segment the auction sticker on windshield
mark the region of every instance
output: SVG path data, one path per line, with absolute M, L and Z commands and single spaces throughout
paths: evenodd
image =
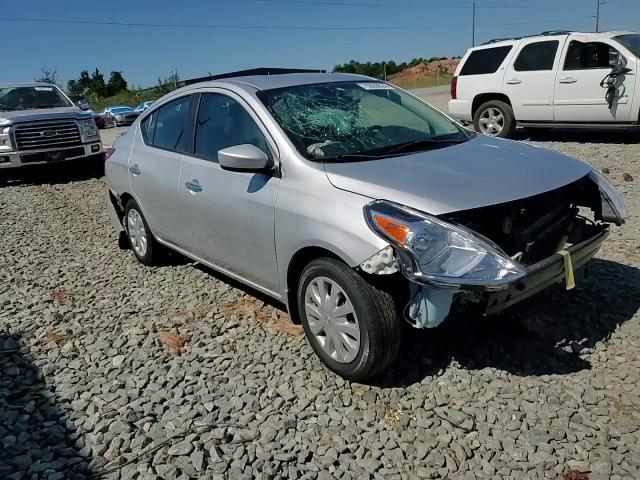
M 393 87 L 384 83 L 378 82 L 370 82 L 368 83 L 358 83 L 357 85 L 362 88 L 366 90 L 393 90 Z

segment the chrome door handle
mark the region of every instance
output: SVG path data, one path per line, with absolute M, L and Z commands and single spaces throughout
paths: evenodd
M 578 82 L 576 81 L 578 80 L 574 77 L 566 77 L 561 79 L 560 78 L 559 82 L 565 84 L 570 84 Z
M 202 192 L 203 188 L 199 183 L 197 179 L 192 179 L 194 180 L 188 181 L 185 183 L 185 187 L 190 191 L 194 193 Z
M 137 176 L 141 174 L 141 171 L 138 165 L 139 164 L 135 164 L 129 167 L 129 169 L 130 173 L 135 176 Z
M 520 79 L 516 78 L 511 78 L 513 79 L 509 79 L 506 83 L 512 85 L 516 85 L 522 83 Z

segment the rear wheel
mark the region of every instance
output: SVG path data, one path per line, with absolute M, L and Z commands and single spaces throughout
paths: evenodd
M 297 292 L 298 308 L 306 336 L 314 351 L 325 365 L 348 380 L 363 381 L 385 370 L 395 359 L 399 350 L 401 324 L 394 300 L 388 293 L 370 284 L 356 272 L 340 261 L 330 258 L 320 258 L 310 263 L 304 270 L 301 276 Z
M 494 100 L 483 103 L 477 110 L 474 116 L 474 126 L 476 131 L 489 136 L 504 138 L 508 138 L 514 133 L 516 126 L 516 121 L 511 106 L 504 102 L 497 100 Z
M 125 209 L 125 216 L 124 221 L 126 233 L 132 250 L 137 259 L 142 263 L 146 265 L 153 265 L 158 255 L 159 246 L 156 242 L 147 224 L 137 203 L 133 200 L 129 200 Z

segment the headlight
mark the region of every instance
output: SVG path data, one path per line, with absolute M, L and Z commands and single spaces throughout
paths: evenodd
M 11 142 L 9 133 L 11 128 L 8 126 L 4 126 L 0 125 L 0 151 L 11 151 L 13 147 Z
M 592 169 L 588 176 L 592 180 L 594 181 L 599 188 L 602 200 L 602 220 L 616 223 L 619 226 L 623 224 L 628 216 L 628 212 L 625 204 L 613 185 L 599 172 L 593 169 Z
M 463 227 L 449 223 L 421 212 L 385 201 L 378 200 L 365 206 L 365 218 L 373 231 L 399 248 L 404 273 L 412 279 L 440 287 L 479 286 L 497 287 L 510 283 L 526 274 L 526 270 L 514 261 L 496 245 Z
M 91 119 L 87 119 L 79 120 L 78 122 L 80 126 L 85 137 L 93 137 L 98 136 L 99 133 L 95 122 L 93 118 L 89 118 Z

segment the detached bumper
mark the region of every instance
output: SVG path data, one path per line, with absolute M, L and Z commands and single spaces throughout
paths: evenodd
M 483 304 L 485 313 L 490 314 L 498 312 L 520 302 L 552 285 L 565 279 L 565 261 L 562 255 L 557 253 L 528 267 L 528 272 L 526 276 L 509 285 L 506 289 L 485 294 Z M 593 226 L 588 238 L 565 249 L 570 255 L 574 271 L 583 266 L 594 257 L 609 234 L 609 226 Z

